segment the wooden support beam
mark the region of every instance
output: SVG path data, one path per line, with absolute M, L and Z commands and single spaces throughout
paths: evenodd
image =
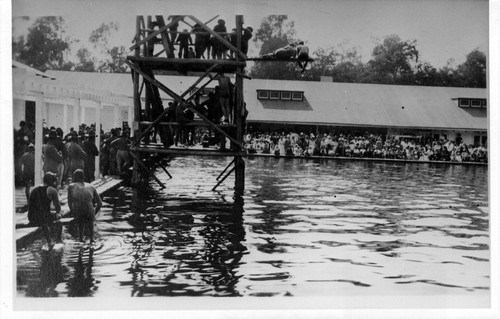
M 227 170 L 235 161 L 235 159 L 233 159 L 226 167 L 219 175 L 216 179 L 217 180 L 221 179 L 220 178 Z
M 240 142 L 239 142 L 212 122 L 197 110 L 191 106 L 192 104 L 188 101 L 182 98 L 174 92 L 168 88 L 160 82 L 153 78 L 147 75 L 147 74 L 134 64 L 127 61 L 126 63 L 131 67 L 131 69 L 137 72 L 142 75 L 145 79 L 169 95 L 173 98 L 179 103 L 183 105 L 194 113 L 198 115 L 201 119 L 208 123 L 212 127 L 232 141 L 242 149 L 243 147 Z M 156 120 L 161 121 L 162 117 L 166 115 L 166 112 L 164 111 L 161 116 Z
M 163 146 L 159 144 L 156 145 L 150 144 L 149 145 L 145 145 L 130 147 L 130 150 L 138 153 L 142 152 L 147 153 L 156 153 L 176 155 L 181 155 L 204 156 L 224 157 L 233 156 L 239 156 L 243 157 L 248 155 L 244 152 L 222 151 L 217 149 L 211 148 L 204 149 L 190 148 L 189 147 L 185 148 L 174 147 L 170 148 L 163 148 Z
M 219 180 L 219 181 L 212 189 L 212 191 L 215 191 L 217 187 L 225 181 L 229 175 L 231 175 L 236 168 L 237 167 L 233 167 L 223 178 L 224 179 Z
M 207 26 L 202 22 L 200 20 L 193 16 L 189 15 L 188 17 L 197 23 L 204 29 L 212 35 L 229 49 L 235 51 L 237 55 L 238 55 L 244 60 L 248 59 L 247 58 L 245 54 L 236 48 L 228 41 L 222 37 L 217 33 Z
M 174 58 L 175 56 L 173 51 L 174 49 L 173 44 L 170 38 L 166 32 L 162 32 L 160 33 L 161 37 L 163 46 L 165 51 L 168 58 Z M 165 23 L 162 15 L 156 15 L 156 20 L 160 29 L 164 27 Z M 173 21 L 172 22 L 176 20 L 178 21 L 181 19 L 175 18 L 171 20 Z M 171 24 L 170 22 L 169 25 Z
M 158 35 L 168 30 L 168 28 L 177 23 L 184 18 L 183 16 L 181 17 L 175 18 L 169 23 L 163 26 L 146 37 L 141 40 L 137 41 L 136 39 L 136 43 L 129 48 L 130 52 L 138 47 L 139 47 L 146 42 L 151 40 Z
M 152 128 L 158 124 L 168 112 L 170 110 L 167 108 L 165 108 L 161 115 L 157 117 L 157 119 L 150 124 L 133 143 L 132 146 L 134 146 L 139 143 L 142 139 L 143 138 L 148 135 Z M 190 89 L 185 91 L 179 98 L 181 98 L 185 95 L 193 88 L 199 83 L 209 74 L 211 69 L 215 68 L 215 64 L 214 66 L 205 72 L 190 88 Z M 135 68 L 135 64 L 134 67 L 131 63 L 127 62 L 126 62 L 131 68 Z M 153 79 L 151 80 L 153 80 L 159 83 L 159 82 Z M 202 88 L 197 89 L 201 91 Z M 149 76 L 147 77 L 151 79 Z
M 166 168 L 167 167 L 165 167 L 158 161 L 157 163 L 164 171 L 169 177 L 171 179 L 172 179 L 172 175 L 170 174 Z
M 154 124 L 157 126 L 185 126 L 192 127 L 190 126 L 203 127 L 210 127 L 212 126 L 204 121 L 196 120 L 195 121 L 184 124 L 180 124 L 177 122 L 159 122 Z M 224 128 L 236 128 L 236 124 L 214 124 L 219 127 Z M 155 122 L 149 121 L 142 121 L 138 123 L 141 126 L 148 126 Z
M 166 186 L 147 168 L 142 162 L 133 152 L 129 152 L 130 156 L 134 159 L 135 163 L 136 163 L 149 173 L 156 181 L 162 188 L 166 188 Z

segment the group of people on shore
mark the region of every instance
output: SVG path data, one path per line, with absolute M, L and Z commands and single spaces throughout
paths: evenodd
M 235 54 L 234 50 L 230 50 L 225 44 L 205 30 L 201 25 L 197 23 L 193 26 L 191 31 L 184 29 L 178 33 L 179 22 L 174 22 L 169 28 L 170 40 L 172 44 L 178 45 L 178 58 L 207 59 L 235 59 Z M 217 24 L 213 29 L 214 32 L 237 48 L 237 31 L 235 27 L 229 33 L 224 19 L 218 19 Z M 248 43 L 252 36 L 253 28 L 249 26 L 242 29 L 241 40 L 241 51 L 246 55 L 248 51 Z M 176 19 L 177 16 L 169 16 L 170 20 Z M 194 34 L 194 42 L 191 35 Z M 173 45 L 170 49 L 175 49 Z
M 35 163 L 34 131 L 32 126 L 21 120 L 19 130 L 14 132 L 14 151 L 16 163 L 15 168 L 16 172 L 22 179 L 28 204 L 28 218 L 31 225 L 40 226 L 50 248 L 53 244 L 52 237 L 56 234 L 56 242 L 61 240 L 61 228 L 57 221 L 62 217 L 59 199 L 59 192 L 64 184 L 68 184 L 68 203 L 70 210 L 70 214 L 74 217 L 79 230 L 80 240 L 83 240 L 84 229 L 88 229 L 91 241 L 93 241 L 93 222 L 101 204 L 101 200 L 95 188 L 90 184 L 95 178 L 95 156 L 100 156 L 101 171 L 106 175 L 121 174 L 130 164 L 128 150 L 130 143 L 130 131 L 128 127 L 113 129 L 106 134 L 100 129 L 100 133 L 103 138 L 99 149 L 96 144 L 95 125 L 88 126 L 83 123 L 76 132 L 72 127 L 66 136 L 61 128 L 44 128 L 42 151 L 43 166 L 43 184 L 34 187 Z M 51 211 L 51 204 L 56 211 Z
M 449 140 L 442 135 L 437 139 L 420 140 L 407 138 L 391 137 L 384 140 L 381 135 L 370 134 L 366 133 L 362 136 L 356 136 L 340 134 L 325 133 L 315 136 L 315 134 L 293 133 L 288 134 L 275 132 L 269 133 L 256 133 L 245 135 L 245 144 L 249 153 L 255 153 L 272 154 L 280 156 L 293 156 L 297 157 L 318 156 L 362 158 L 382 158 L 406 160 L 434 161 L 469 162 L 487 162 L 488 158 L 487 149 L 482 145 L 465 144 L 460 136 L 453 140 Z

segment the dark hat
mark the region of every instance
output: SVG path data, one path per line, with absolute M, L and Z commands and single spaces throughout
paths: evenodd
M 249 26 L 250 27 L 245 28 L 251 31 L 252 32 L 253 32 L 253 28 Z
M 91 137 L 95 137 L 96 135 L 95 136 L 95 131 L 93 130 L 91 130 L 89 131 L 87 136 Z
M 48 134 L 48 138 L 57 138 L 57 136 L 58 136 L 56 131 L 54 130 L 50 130 Z
M 223 19 L 219 19 L 218 22 L 218 24 L 220 24 L 224 23 L 225 25 L 225 21 Z

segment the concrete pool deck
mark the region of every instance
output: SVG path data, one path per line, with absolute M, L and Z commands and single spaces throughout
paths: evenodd
M 41 235 L 41 229 L 38 227 L 30 227 L 29 225 L 28 216 L 26 208 L 26 199 L 24 191 L 24 187 L 15 189 L 15 225 L 16 229 L 15 234 L 16 245 L 17 249 L 24 247 L 30 243 Z M 101 195 L 106 192 L 119 186 L 124 181 L 116 177 L 110 176 L 105 176 L 90 183 L 96 188 L 98 193 Z M 63 215 L 69 213 L 69 208 L 67 204 L 67 188 L 66 186 L 59 190 L 59 198 L 61 205 L 61 211 Z M 74 219 L 71 217 L 63 217 L 61 221 L 63 225 L 67 224 Z

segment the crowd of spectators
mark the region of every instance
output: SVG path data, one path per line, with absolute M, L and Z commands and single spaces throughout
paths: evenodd
M 317 136 L 313 134 L 281 133 L 277 132 L 267 133 L 256 132 L 245 135 L 245 144 L 249 153 L 258 153 L 300 157 L 315 156 L 346 157 L 353 158 L 381 158 L 407 160 L 430 161 L 475 162 L 487 162 L 488 157 L 487 150 L 483 145 L 466 144 L 459 134 L 456 139 L 450 140 L 441 135 L 438 139 L 402 138 L 395 136 L 384 139 L 381 135 L 367 134 L 360 136 L 353 136 L 349 134 L 342 134 L 322 133 Z
M 251 132 L 245 135 L 244 144 L 249 154 L 256 153 L 297 157 L 320 156 L 356 158 L 378 158 L 421 161 L 478 162 L 488 163 L 488 152 L 484 145 L 466 144 L 460 135 L 451 141 L 444 137 L 423 139 L 393 136 L 385 139 L 380 135 L 366 133 L 361 136 L 355 136 L 348 134 L 334 134 L 330 133 L 314 134 L 274 132 L 270 133 Z M 82 169 L 85 174 L 85 182 L 94 181 L 95 171 L 95 157 L 100 156 L 100 170 L 103 175 L 120 175 L 127 173 L 132 164 L 128 150 L 131 143 L 129 127 L 114 128 L 107 132 L 100 130 L 100 148 L 96 146 L 95 125 L 81 124 L 76 131 L 73 127 L 65 134 L 61 128 L 44 128 L 43 141 L 43 172 L 51 171 L 57 174 L 59 187 L 68 182 L 73 170 Z M 29 186 L 33 184 L 34 164 L 34 125 L 21 121 L 19 129 L 14 132 L 14 152 L 16 184 L 25 184 L 29 195 Z M 178 129 L 172 132 L 176 145 L 191 146 L 200 145 L 207 146 L 210 139 L 212 145 L 219 143 L 222 150 L 224 146 L 212 131 L 201 128 L 197 128 L 189 131 Z
M 100 170 L 103 175 L 121 175 L 127 172 L 132 164 L 128 150 L 130 143 L 130 128 L 126 126 L 122 128 L 114 128 L 107 132 L 100 129 L 100 148 L 96 144 L 96 133 L 95 124 L 90 125 L 82 124 L 76 129 L 70 128 L 69 132 L 64 132 L 61 128 L 51 127 L 43 127 L 42 165 L 44 173 L 51 172 L 58 175 L 57 186 L 60 187 L 69 183 L 73 172 L 78 169 L 83 170 L 85 182 L 92 182 L 95 178 L 95 159 L 98 155 L 100 159 Z M 26 196 L 29 197 L 29 188 L 34 184 L 34 147 L 35 141 L 34 124 L 21 121 L 19 129 L 14 131 L 14 153 L 16 185 L 23 184 L 26 188 Z

